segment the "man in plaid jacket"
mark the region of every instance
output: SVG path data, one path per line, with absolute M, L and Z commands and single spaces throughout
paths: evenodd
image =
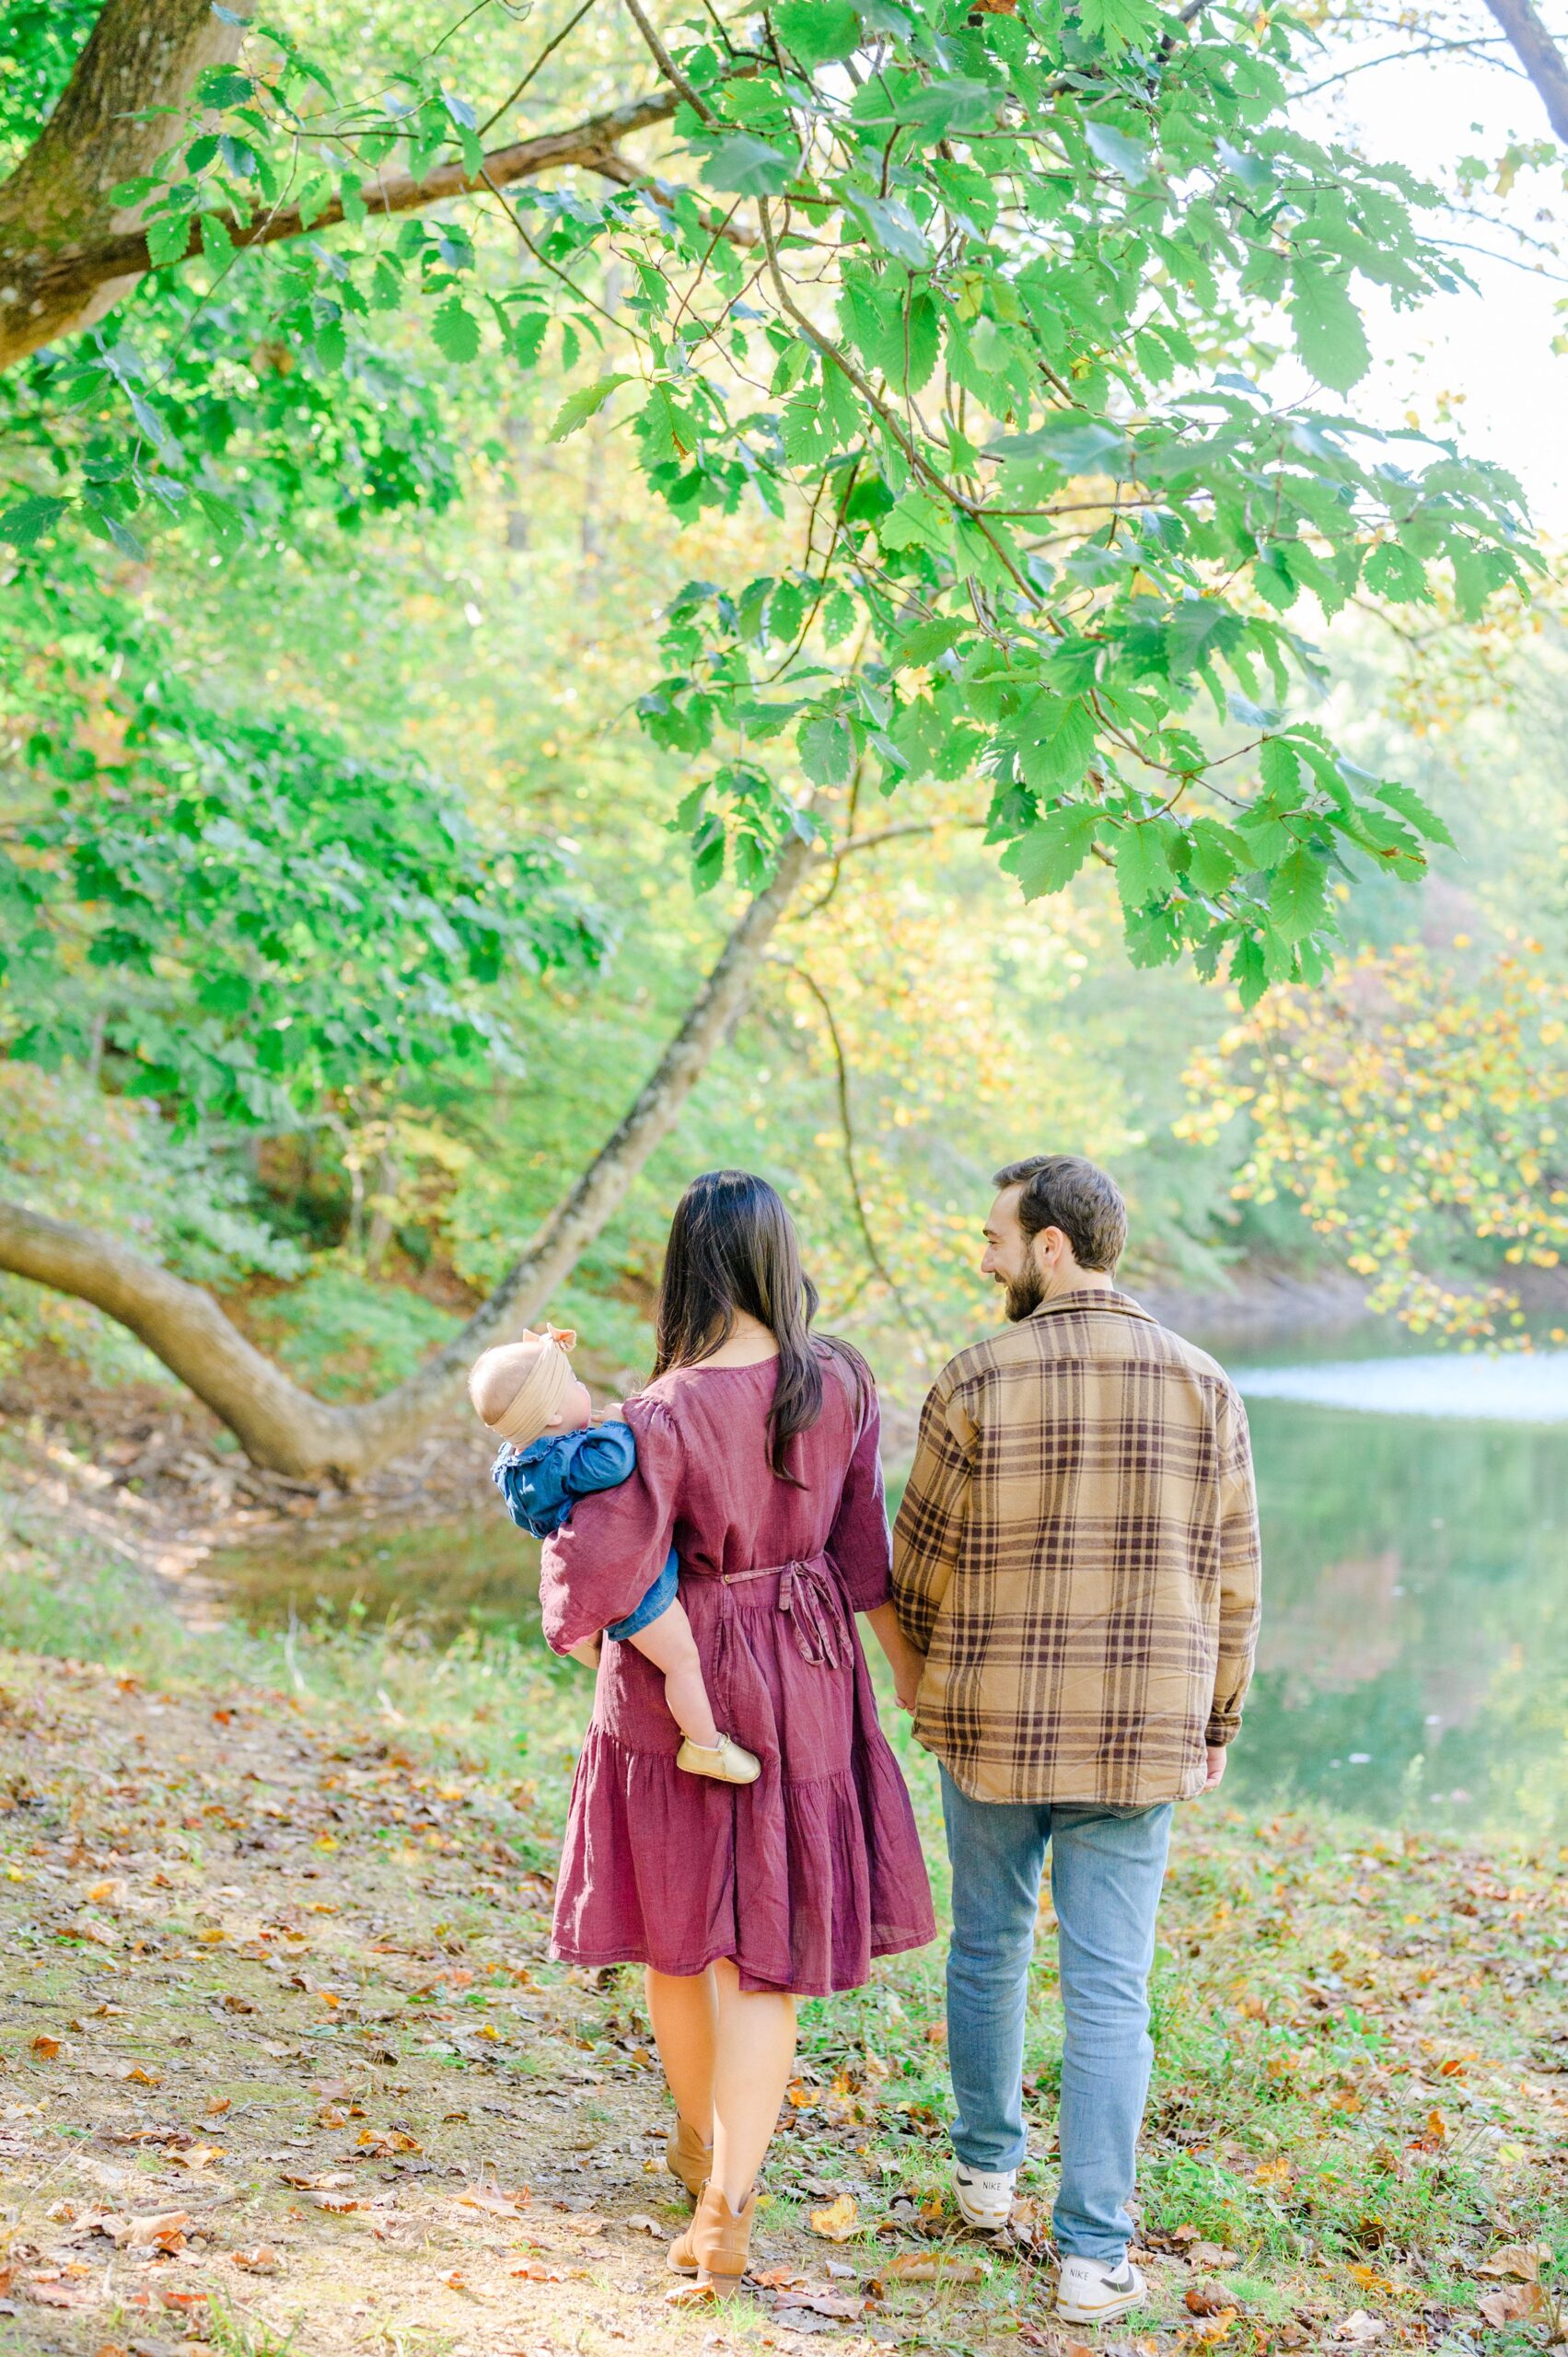
M 1056 2305 L 1064 2321 L 1100 2324 L 1136 2305 L 1146 2287 L 1127 2256 L 1135 2150 L 1152 2061 L 1146 1989 L 1174 1804 L 1218 1785 L 1251 1672 L 1259 1618 L 1260 1548 L 1248 1428 L 1240 1399 L 1213 1359 L 1163 1328 L 1112 1282 L 1128 1230 L 1124 1202 L 1108 1175 L 1076 1156 L 1036 1156 L 999 1171 L 981 1270 L 1005 1287 L 1008 1330 L 953 1358 L 930 1391 L 894 1538 L 894 1596 L 902 1629 L 925 1662 L 911 1705 L 916 1736 L 938 1757 L 954 1887 L 947 2007 L 958 2204 L 971 2224 L 994 2230 L 1006 2223 L 1026 2144 L 1021 2081 L 1027 1986 L 1045 1854 L 1050 1847 L 1065 2033 L 1059 2123 L 1063 2174 L 1052 2223 L 1062 2262 Z

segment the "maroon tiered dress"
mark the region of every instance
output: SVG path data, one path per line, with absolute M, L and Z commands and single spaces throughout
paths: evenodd
M 797 1489 L 771 1473 L 765 1434 L 777 1364 L 673 1369 L 624 1408 L 639 1450 L 637 1470 L 620 1487 L 583 1498 L 543 1549 L 541 1592 L 546 1637 L 562 1652 L 631 1613 L 676 1548 L 681 1588 L 719 1726 L 761 1759 L 761 1778 L 748 1788 L 717 1783 L 676 1768 L 679 1741 L 656 1670 L 628 1643 L 605 1642 L 592 1716 L 575 1775 L 556 1897 L 553 1954 L 583 1966 L 637 1960 L 670 1975 L 696 1975 L 715 1958 L 734 1958 L 743 1989 L 821 1994 L 864 1983 L 871 1958 L 923 1945 L 935 1933 L 928 1884 L 906 1787 L 878 1720 L 854 1616 L 889 1600 L 889 1543 L 878 1455 L 879 1413 L 868 1370 L 841 1345 L 826 1355 L 822 1416 L 791 1445 Z

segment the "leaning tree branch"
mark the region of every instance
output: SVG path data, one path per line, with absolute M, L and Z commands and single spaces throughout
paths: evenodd
M 1543 101 L 1551 124 L 1559 140 L 1568 146 L 1568 62 L 1530 0 L 1485 0 L 1488 6 Z
M 377 1401 L 349 1406 L 326 1405 L 288 1379 L 241 1335 L 211 1295 L 107 1236 L 57 1221 L 15 1203 L 0 1203 L 0 1268 L 92 1304 L 130 1329 L 234 1432 L 255 1464 L 295 1476 L 334 1470 L 352 1476 L 372 1471 L 415 1441 L 459 1393 L 475 1352 L 499 1336 L 519 1332 L 535 1318 L 614 1213 L 743 1010 L 762 956 L 808 864 L 808 845 L 797 839 L 784 851 L 772 881 L 749 903 L 655 1070 L 624 1117 L 463 1330 L 406 1381 Z
M 117 299 L 151 267 L 145 231 L 139 226 L 94 228 L 26 249 L 7 235 L 6 189 L 0 192 L 0 366 L 10 365 L 52 339 L 99 318 L 110 301 Z M 421 210 L 449 198 L 501 188 L 567 166 L 607 170 L 607 176 L 622 182 L 634 175 L 616 154 L 617 143 L 673 115 L 678 99 L 674 92 L 657 91 L 561 131 L 509 145 L 487 155 L 476 174 L 451 158 L 423 173 L 379 176 L 359 191 L 367 215 L 389 217 Z M 344 203 L 337 196 L 308 219 L 297 206 L 261 213 L 249 222 L 233 214 L 220 216 L 236 250 L 261 247 L 332 228 L 345 219 Z M 182 261 L 201 251 L 200 231 L 193 220 Z

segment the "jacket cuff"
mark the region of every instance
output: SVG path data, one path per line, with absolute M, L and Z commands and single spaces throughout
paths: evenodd
M 1240 1716 L 1229 1717 L 1211 1715 L 1205 1732 L 1205 1743 L 1207 1747 L 1222 1747 L 1231 1743 L 1240 1731 Z

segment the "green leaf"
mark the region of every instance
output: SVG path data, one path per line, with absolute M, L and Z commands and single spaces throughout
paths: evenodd
M 1063 706 L 1048 732 L 1033 742 L 1025 742 L 1020 750 L 1020 765 L 1027 783 L 1039 792 L 1055 793 L 1076 783 L 1083 775 L 1092 755 L 1096 739 L 1094 716 L 1085 701 L 1074 698 Z
M 1153 819 L 1118 830 L 1113 839 L 1117 885 L 1124 910 L 1132 914 L 1168 892 L 1173 880 L 1165 833 L 1169 822 Z
M 771 12 L 771 20 L 783 45 L 808 69 L 853 55 L 863 41 L 859 12 L 845 0 L 779 0 Z
M 1328 871 L 1325 860 L 1307 844 L 1297 842 L 1284 857 L 1276 871 L 1269 904 L 1271 918 L 1282 940 L 1293 944 L 1305 938 L 1320 927 L 1326 916 Z
M 862 223 L 873 242 L 882 250 L 913 269 L 925 269 L 933 261 L 931 247 L 908 206 L 900 199 L 880 199 L 857 192 L 843 192 L 847 209 Z
M 189 248 L 192 225 L 192 213 L 188 210 L 173 215 L 162 215 L 147 223 L 145 232 L 150 262 L 154 268 L 164 267 L 183 260 Z
M 1429 602 L 1430 597 L 1424 564 L 1417 555 L 1391 539 L 1373 549 L 1365 562 L 1364 575 L 1367 586 L 1376 593 L 1403 603 Z
M 1153 168 L 1146 145 L 1105 122 L 1091 119 L 1085 125 L 1085 141 L 1098 159 L 1132 186 L 1142 185 L 1151 177 Z
M 899 642 L 892 655 L 896 667 L 901 668 L 929 664 L 961 640 L 972 625 L 957 617 L 938 617 L 919 623 Z
M 1300 761 L 1295 750 L 1286 740 L 1272 737 L 1264 742 L 1260 753 L 1260 772 L 1265 790 L 1278 801 L 1293 805 L 1299 800 L 1301 789 Z
M 1252 855 L 1243 840 L 1218 821 L 1201 818 L 1191 829 L 1186 877 L 1193 891 L 1211 899 L 1223 892 L 1241 871 L 1252 865 Z
M 1378 782 L 1374 788 L 1376 796 L 1406 819 L 1424 838 L 1449 848 L 1458 848 L 1450 831 L 1444 821 L 1417 791 L 1400 781 Z
M 432 333 L 437 347 L 446 358 L 457 364 L 467 364 L 475 359 L 481 348 L 481 331 L 479 320 L 469 311 L 457 293 L 448 294 L 436 310 L 432 320 Z
M 1293 290 L 1290 307 L 1295 346 L 1304 364 L 1323 385 L 1341 391 L 1347 390 L 1365 375 L 1372 358 L 1360 316 L 1349 294 L 1347 274 L 1330 271 L 1302 256 L 1297 256 L 1293 266 Z
M 577 431 L 602 408 L 619 388 L 631 379 L 625 372 L 610 374 L 571 393 L 558 410 L 546 436 L 547 443 L 559 443 Z
M 749 197 L 781 193 L 797 175 L 797 161 L 751 134 L 737 133 L 721 137 L 707 153 L 699 175 L 706 185 L 719 191 Z
M 67 499 L 46 494 L 35 494 L 12 506 L 0 515 L 0 539 L 21 551 L 30 550 L 59 520 L 71 504 Z
M 1080 29 L 1088 40 L 1098 40 L 1109 54 L 1114 57 L 1132 44 L 1146 44 L 1158 27 L 1158 12 L 1144 0 L 1080 0 L 1078 17 Z
M 236 260 L 236 250 L 226 225 L 215 215 L 204 214 L 200 216 L 200 234 L 203 256 L 215 269 L 226 270 Z
M 1102 462 L 1124 458 L 1129 445 L 1123 431 L 1078 412 L 1063 412 L 1046 419 L 1039 427 L 987 446 L 983 454 L 1005 463 L 1048 463 L 1068 473 L 1108 470 Z
M 1000 865 L 1019 880 L 1026 901 L 1060 891 L 1082 865 L 1092 848 L 1099 814 L 1091 807 L 1074 806 L 1052 812 L 1013 842 L 1003 854 Z
M 825 786 L 846 783 L 853 770 L 854 755 L 854 734 L 843 714 L 813 711 L 799 728 L 797 739 L 801 766 L 807 778 L 815 784 Z

